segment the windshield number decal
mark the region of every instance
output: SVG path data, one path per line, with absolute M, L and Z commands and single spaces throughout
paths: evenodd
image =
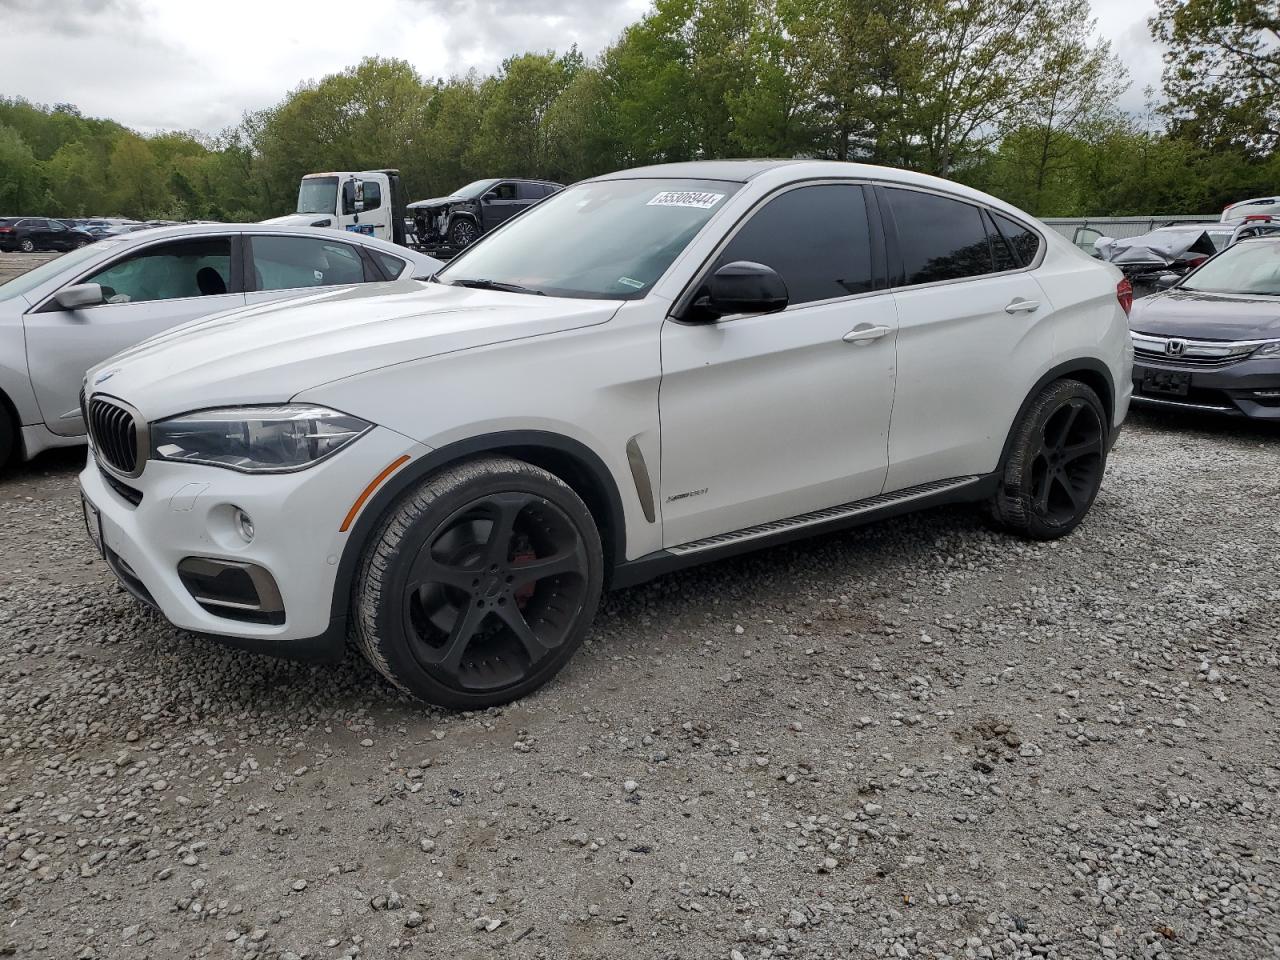
M 698 209 L 710 209 L 723 198 L 724 194 L 694 191 L 666 191 L 659 193 L 650 200 L 647 205 L 651 206 L 688 207 Z

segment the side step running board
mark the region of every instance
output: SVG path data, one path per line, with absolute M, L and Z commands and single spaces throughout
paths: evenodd
M 668 548 L 670 554 L 684 556 L 818 525 L 851 518 L 898 504 L 967 486 L 978 482 L 982 477 L 970 476 L 936 481 L 788 518 L 761 524 L 736 531 L 714 536 Z

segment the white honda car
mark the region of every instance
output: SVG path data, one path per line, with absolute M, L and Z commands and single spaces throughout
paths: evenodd
M 1123 276 L 998 199 L 940 179 L 878 167 L 816 161 L 696 162 L 624 171 L 578 184 L 530 209 L 458 256 L 430 282 L 359 288 L 210 319 L 152 339 L 90 371 L 84 399 L 92 446 L 81 480 L 88 530 L 124 587 L 179 626 L 264 653 L 313 658 L 339 657 L 349 634 L 386 677 L 427 702 L 477 709 L 520 697 L 553 677 L 582 642 L 605 586 L 623 586 L 690 563 L 940 503 L 978 501 L 1009 531 L 1039 539 L 1068 534 L 1089 511 L 1132 394 L 1132 350 L 1126 319 L 1132 296 Z

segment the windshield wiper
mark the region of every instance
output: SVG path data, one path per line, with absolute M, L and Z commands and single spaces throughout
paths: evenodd
M 469 288 L 545 296 L 544 291 L 516 284 L 502 282 L 480 278 L 463 278 L 444 281 L 436 281 Z

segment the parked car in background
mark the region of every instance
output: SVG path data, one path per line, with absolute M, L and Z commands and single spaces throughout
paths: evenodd
M 1231 204 L 1224 208 L 1220 219 L 1224 222 L 1240 219 L 1250 215 L 1263 215 L 1280 216 L 1280 196 L 1273 195 L 1271 196 L 1248 199 Z
M 11 251 L 32 252 L 40 250 L 65 251 L 75 249 L 94 242 L 98 238 L 85 231 L 69 227 L 59 220 L 37 217 L 22 217 L 0 220 L 0 251 Z
M 114 353 L 176 325 L 217 312 L 304 294 L 327 294 L 352 285 L 430 276 L 441 264 L 430 257 L 376 239 L 316 229 L 224 224 L 158 228 L 105 239 L 49 262 L 0 285 L 0 466 L 14 453 L 27 459 L 47 447 L 83 442 L 85 430 L 77 397 L 85 370 Z
M 1131 392 L 1130 283 L 1007 203 L 956 183 L 889 168 L 821 161 L 691 162 L 617 172 L 560 191 L 462 253 L 421 288 L 361 289 L 190 325 L 117 356 L 89 372 L 86 401 L 93 442 L 81 479 L 87 528 L 123 587 L 183 628 L 276 656 L 341 657 L 351 628 L 370 663 L 400 687 L 432 703 L 475 710 L 519 698 L 554 677 L 584 640 L 605 583 L 624 586 L 691 563 L 944 502 L 980 502 L 1005 529 L 1036 539 L 1060 538 L 1082 522 L 1096 495 Z
M 520 179 L 488 179 L 476 181 L 461 188 L 448 196 L 418 201 L 407 206 L 414 221 L 414 234 L 420 247 L 425 249 L 448 248 L 456 251 L 464 249 L 483 235 L 530 206 L 563 189 L 561 184 L 547 181 Z
M 1134 350 L 1134 402 L 1146 405 L 1280 421 L 1280 235 L 1241 240 L 1176 282 L 1169 289 L 1136 302 L 1130 320 Z

